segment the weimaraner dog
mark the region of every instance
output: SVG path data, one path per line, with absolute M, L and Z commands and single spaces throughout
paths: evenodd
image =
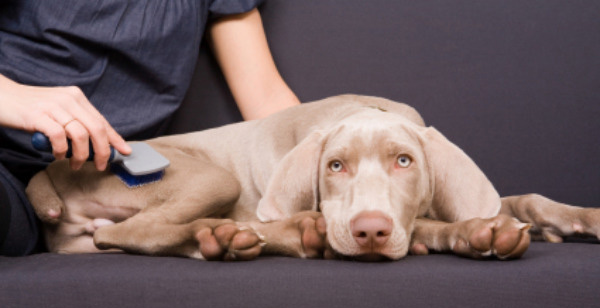
M 447 251 L 474 258 L 493 257 L 504 259 L 519 258 L 530 244 L 530 229 L 550 241 L 561 241 L 561 237 L 576 234 L 600 237 L 600 209 L 564 205 L 535 194 L 501 198 L 485 175 L 467 155 L 434 128 L 425 126 L 419 114 L 412 107 L 380 98 L 346 95 L 303 104 L 261 120 L 234 124 L 211 130 L 148 140 L 149 144 L 171 160 L 171 164 L 161 181 L 135 188 L 127 188 L 114 174 L 96 171 L 90 162 L 78 171 L 70 171 L 67 161 L 56 161 L 32 179 L 27 189 L 28 195 L 44 225 L 49 251 L 65 253 L 116 251 L 144 254 L 181 256 L 209 260 L 248 260 L 263 254 L 281 254 L 299 257 L 349 258 L 362 260 L 401 259 L 408 253 L 425 254 L 431 251 Z

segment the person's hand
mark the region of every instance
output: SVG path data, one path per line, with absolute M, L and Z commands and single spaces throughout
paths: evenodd
M 52 144 L 53 154 L 57 160 L 65 158 L 68 148 L 67 137 L 71 140 L 72 147 L 71 168 L 76 170 L 80 168 L 89 156 L 89 140 L 91 139 L 94 152 L 94 160 L 97 170 L 105 170 L 110 154 L 110 145 L 124 155 L 130 154 L 131 149 L 119 134 L 112 127 L 108 122 L 90 102 L 79 88 L 74 86 L 66 87 L 43 87 L 22 85 L 0 75 L 0 126 L 4 126 L 31 132 L 39 131 L 46 135 Z

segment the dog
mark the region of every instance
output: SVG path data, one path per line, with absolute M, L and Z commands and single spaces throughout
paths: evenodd
M 33 177 L 25 191 L 43 223 L 49 251 L 63 253 L 90 253 L 108 251 L 122 251 L 139 254 L 179 256 L 208 260 L 251 260 L 262 254 L 275 254 L 306 258 L 346 258 L 369 261 L 385 259 L 398 260 L 410 253 L 420 255 L 431 251 L 452 252 L 466 257 L 510 259 L 522 257 L 528 247 L 533 234 L 555 243 L 572 234 L 600 237 L 600 209 L 577 207 L 559 203 L 535 194 L 501 198 L 485 175 L 468 156 L 433 127 L 427 127 L 418 112 L 408 105 L 376 97 L 343 95 L 301 105 L 260 120 L 237 123 L 210 130 L 147 140 L 149 144 L 172 162 L 161 181 L 136 188 L 128 188 L 109 172 L 98 172 L 90 162 L 78 171 L 70 170 L 66 161 L 56 161 Z

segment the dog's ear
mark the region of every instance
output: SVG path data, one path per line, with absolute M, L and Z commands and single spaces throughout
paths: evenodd
M 319 163 L 323 140 L 321 132 L 313 132 L 303 140 L 291 151 L 287 153 L 275 168 L 269 180 L 265 193 L 259 203 L 257 210 L 257 215 L 260 220 L 264 222 L 276 220 L 281 220 L 290 217 L 294 214 L 301 211 L 317 209 L 318 195 L 317 189 L 318 183 L 318 173 Z
M 478 217 L 492 217 L 498 214 L 501 204 L 499 195 L 491 183 L 470 157 L 457 146 L 452 143 L 433 127 L 420 129 L 420 139 L 422 143 L 428 166 L 432 192 L 432 202 L 428 214 L 431 218 L 447 221 L 458 221 Z

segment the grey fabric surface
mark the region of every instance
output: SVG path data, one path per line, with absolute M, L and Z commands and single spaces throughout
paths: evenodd
M 376 263 L 364 263 L 345 261 L 306 260 L 278 257 L 265 257 L 254 261 L 234 263 L 208 262 L 177 258 L 124 255 L 66 255 L 44 254 L 18 258 L 0 257 L 0 306 L 5 307 L 285 307 L 528 307 L 591 307 L 600 302 L 598 287 L 600 268 L 597 263 L 600 245 L 576 243 L 562 244 L 534 243 L 522 259 L 514 261 L 476 261 L 448 255 L 410 256 L 398 262 Z
M 589 206 L 600 206 L 600 146 L 600 30 L 600 1 L 520 0 L 491 1 L 269 0 L 261 8 L 271 47 L 284 78 L 304 102 L 347 92 L 385 97 L 413 104 L 431 125 L 435 126 L 474 158 L 502 194 L 538 192 L 560 201 Z M 534 243 L 523 259 L 509 262 L 470 260 L 450 255 L 413 256 L 395 263 L 362 263 L 270 257 L 243 263 L 211 263 L 185 259 L 119 255 L 85 255 L 71 256 L 44 254 L 20 258 L 0 258 L 0 307 L 108 307 L 420 307 L 591 307 L 599 304 L 600 245 L 585 243 L 554 244 Z M 187 101 L 171 123 L 170 132 L 175 133 L 222 125 L 241 118 L 213 61 L 203 48 Z

